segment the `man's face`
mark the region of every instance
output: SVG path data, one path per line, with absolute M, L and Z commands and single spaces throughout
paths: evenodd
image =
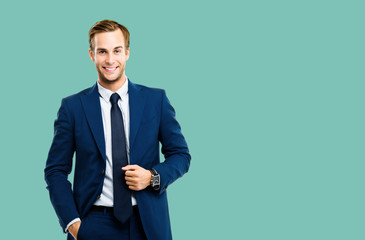
M 95 34 L 94 39 L 94 49 L 89 49 L 89 53 L 91 58 L 95 63 L 96 68 L 98 73 L 100 83 L 111 84 L 114 82 L 120 81 L 124 82 L 125 78 L 125 68 L 126 62 L 129 57 L 129 49 L 126 49 L 124 39 L 123 32 L 119 29 L 113 32 L 107 32 L 99 33 Z

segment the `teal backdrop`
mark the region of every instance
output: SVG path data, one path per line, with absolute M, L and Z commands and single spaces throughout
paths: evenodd
M 190 171 L 168 188 L 169 205 L 174 239 L 311 240 L 350 240 L 365 239 L 364 148 L 365 141 L 364 86 L 364 42 L 364 1 L 313 0 L 203 1 L 20 1 L 0 2 L 1 89 L 0 93 L 1 115 L 0 133 L 1 149 L 0 199 L 1 239 L 65 239 L 49 199 L 43 176 L 43 170 L 53 135 L 53 123 L 62 98 L 95 84 L 97 77 L 95 68 L 88 55 L 88 30 L 98 20 L 113 19 L 127 26 L 131 33 L 131 56 L 127 64 L 126 73 L 132 81 L 153 87 L 164 88 L 174 107 L 191 151 L 192 159 Z

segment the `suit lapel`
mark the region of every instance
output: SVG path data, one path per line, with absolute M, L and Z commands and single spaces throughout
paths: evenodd
M 101 110 L 99 95 L 97 84 L 95 84 L 86 94 L 81 97 L 82 104 L 85 112 L 86 117 L 98 148 L 105 162 L 106 159 L 105 142 L 103 126 Z
M 127 82 L 129 82 L 128 89 L 129 98 L 130 118 L 130 149 L 132 149 L 134 141 L 140 125 L 142 117 L 145 104 L 145 100 L 140 90 L 142 90 L 138 86 L 134 84 L 130 81 Z

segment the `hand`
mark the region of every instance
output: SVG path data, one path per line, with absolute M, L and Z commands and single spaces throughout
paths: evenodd
M 129 187 L 132 190 L 139 191 L 144 189 L 148 186 L 150 185 L 152 174 L 150 171 L 143 168 L 137 165 L 128 165 L 122 168 L 122 170 L 126 171 L 125 173 L 125 177 L 126 183 Z
M 68 229 L 69 233 L 73 236 L 75 240 L 77 240 L 77 236 L 81 223 L 81 221 L 80 221 L 73 223 Z

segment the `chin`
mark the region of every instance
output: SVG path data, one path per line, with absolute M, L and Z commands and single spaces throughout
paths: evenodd
M 113 79 L 106 78 L 104 75 L 100 75 L 99 78 L 102 82 L 108 83 L 112 83 L 120 81 L 122 77 L 122 75 L 119 76 Z
M 111 78 L 113 79 L 108 78 L 104 75 L 103 74 L 99 74 L 99 78 L 102 82 L 107 83 L 113 83 L 118 81 L 121 80 L 121 79 L 123 75 L 123 74 L 118 75 L 116 78 Z
M 123 76 L 123 71 L 120 71 L 116 77 L 114 78 L 108 78 L 107 75 L 106 75 L 101 71 L 103 70 L 97 69 L 98 71 L 99 79 L 103 82 L 108 84 L 116 82 L 120 80 Z M 121 70 L 123 70 L 122 68 Z

